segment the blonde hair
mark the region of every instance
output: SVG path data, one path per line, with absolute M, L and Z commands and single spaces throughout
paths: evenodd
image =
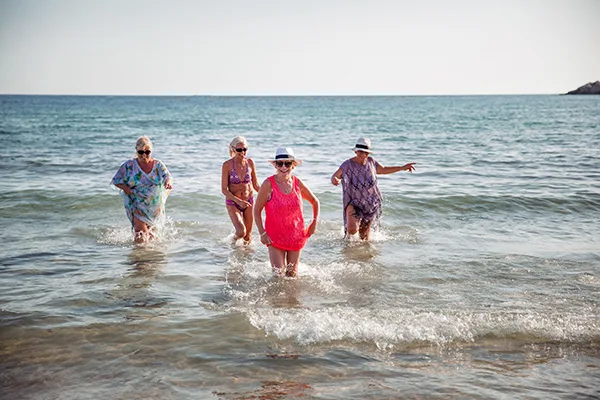
M 151 150 L 153 147 L 152 143 L 149 137 L 145 136 L 142 136 L 137 139 L 135 147 L 136 151 L 135 157 L 138 157 L 137 150 L 139 150 L 143 148 L 144 147 L 149 146 Z
M 233 157 L 236 153 L 235 148 L 238 144 L 242 143 L 246 144 L 246 148 L 247 147 L 247 141 L 244 137 L 240 136 L 235 136 L 232 140 L 229 145 L 229 155 Z

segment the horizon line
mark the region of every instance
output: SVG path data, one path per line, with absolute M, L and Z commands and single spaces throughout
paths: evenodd
M 92 94 L 56 93 L 0 93 L 0 96 L 53 96 L 94 97 L 431 97 L 474 96 L 536 96 L 559 95 L 565 95 L 568 93 L 490 93 L 484 94 L 480 93 L 472 94 L 465 93 L 461 94 L 121 94 L 99 93 Z

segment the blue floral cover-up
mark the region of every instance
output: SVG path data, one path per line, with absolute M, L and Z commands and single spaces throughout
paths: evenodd
M 128 217 L 133 227 L 133 215 L 137 218 L 150 226 L 155 226 L 161 218 L 164 218 L 165 212 L 165 203 L 169 192 L 164 188 L 164 184 L 167 179 L 171 178 L 171 174 L 163 163 L 159 160 L 155 160 L 154 167 L 148 174 L 143 171 L 136 159 L 132 159 L 123 163 L 115 174 L 112 179 L 112 185 L 125 184 L 132 188 L 132 195 L 125 195 L 124 191 L 121 193 L 124 199 L 124 206 Z

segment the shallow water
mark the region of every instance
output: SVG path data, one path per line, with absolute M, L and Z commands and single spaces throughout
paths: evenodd
M 13 399 L 186 398 L 250 399 L 254 398 L 379 399 L 599 398 L 600 379 L 600 172 L 600 98 L 581 96 L 331 97 L 90 97 L 0 96 L 0 163 L 6 175 L 0 201 L 0 397 Z M 267 161 L 278 145 L 290 145 L 305 163 L 295 171 L 321 200 L 322 213 L 317 233 L 304 250 L 297 280 L 272 278 L 267 253 L 256 236 L 252 245 L 231 244 L 232 230 L 220 191 L 220 165 L 227 157 L 227 145 L 234 135 L 246 136 L 261 181 L 273 172 Z M 146 134 L 153 138 L 156 156 L 170 168 L 176 185 L 167 203 L 168 222 L 158 242 L 143 246 L 134 245 L 119 195 L 108 183 L 121 162 L 131 156 L 136 137 Z M 417 172 L 380 176 L 380 186 L 385 197 L 382 227 L 371 243 L 342 240 L 341 191 L 329 183 L 329 177 L 346 158 L 359 135 L 372 138 L 376 158 L 386 166 L 417 162 Z

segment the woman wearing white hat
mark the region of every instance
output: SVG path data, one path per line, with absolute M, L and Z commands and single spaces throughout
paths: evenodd
M 270 261 L 274 273 L 280 276 L 296 277 L 301 251 L 309 237 L 315 233 L 319 214 L 320 205 L 318 200 L 307 186 L 298 178 L 292 175 L 293 169 L 302 164 L 301 160 L 295 158 L 292 148 L 277 148 L 275 158 L 269 161 L 276 169 L 276 173 L 266 179 L 260 187 L 254 207 L 254 218 L 262 243 L 268 247 Z M 309 227 L 305 228 L 302 210 L 302 199 L 305 199 L 311 203 L 313 211 L 313 219 Z M 266 217 L 263 227 L 262 212 L 264 207 Z
M 370 140 L 365 138 L 359 138 L 354 148 L 355 156 L 345 161 L 331 177 L 332 184 L 338 186 L 342 181 L 343 197 L 343 211 L 345 235 L 347 239 L 358 232 L 361 240 L 369 240 L 372 224 L 377 224 L 382 212 L 382 196 L 378 186 L 377 174 L 389 174 L 405 170 L 411 172 L 415 169 L 414 163 L 408 163 L 402 166 L 391 166 L 385 167 L 368 154 L 372 153 Z

